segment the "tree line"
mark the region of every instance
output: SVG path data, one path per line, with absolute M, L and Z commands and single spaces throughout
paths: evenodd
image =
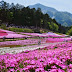
M 42 13 L 40 8 L 37 9 L 37 10 L 34 8 L 30 9 L 29 7 L 25 7 L 19 4 L 14 5 L 14 4 L 13 2 L 10 6 L 10 4 L 3 1 L 1 1 L 0 4 L 0 23 L 8 23 L 8 27 L 10 24 L 14 24 L 14 26 L 29 26 L 27 27 L 32 26 L 36 27 L 34 28 L 39 28 L 37 27 L 47 29 L 55 32 L 66 33 L 68 31 L 69 27 L 60 26 L 62 25 L 58 23 L 57 23 L 55 19 L 51 19 L 49 15 L 48 14 L 44 14 Z

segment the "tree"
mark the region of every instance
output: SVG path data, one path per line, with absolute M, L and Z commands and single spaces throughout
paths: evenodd
M 13 12 L 8 11 L 7 14 L 7 20 L 8 24 L 11 24 L 13 21 Z
M 7 10 L 3 9 L 1 9 L 0 12 L 0 20 L 2 20 L 2 22 L 6 22 Z
M 11 3 L 10 8 L 11 9 L 15 8 L 15 7 L 14 3 Z
M 1 0 L 0 5 L 2 9 L 7 9 L 9 5 L 10 4 L 3 1 L 2 2 Z
M 43 17 L 43 28 L 48 28 L 49 16 L 48 14 L 44 14 Z
M 36 28 L 39 27 L 40 27 L 41 21 L 41 10 L 42 9 L 38 8 L 35 15 L 35 22 Z
M 72 28 L 69 30 L 68 30 L 67 34 L 71 36 L 72 36 Z
M 57 24 L 54 23 L 54 31 L 58 31 L 59 28 Z
M 58 25 L 52 22 L 49 24 L 49 26 L 50 30 L 54 31 L 58 31 L 59 28 Z

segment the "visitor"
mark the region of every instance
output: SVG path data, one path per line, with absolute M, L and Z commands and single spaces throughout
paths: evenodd
M 65 43 L 65 38 L 64 41 Z
M 65 41 L 68 42 L 68 40 Z
M 5 41 L 5 35 L 3 38 L 3 41 Z
M 41 40 L 39 40 L 38 43 L 38 45 L 41 45 Z

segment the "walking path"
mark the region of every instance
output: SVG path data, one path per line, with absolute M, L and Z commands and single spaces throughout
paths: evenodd
M 0 55 L 3 54 L 7 53 L 14 54 L 24 51 L 29 50 L 33 50 L 46 47 L 53 44 L 54 45 L 62 43 L 65 43 L 63 42 L 59 42 L 55 43 L 47 43 L 39 45 L 28 46 L 22 47 L 12 47 L 14 48 L 6 47 L 0 48 Z

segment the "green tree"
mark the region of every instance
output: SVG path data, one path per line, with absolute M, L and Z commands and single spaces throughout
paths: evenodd
M 0 28 L 5 29 L 6 29 L 6 25 L 5 24 L 1 24 Z
M 68 30 L 67 34 L 71 36 L 72 36 L 72 28 L 69 30 Z
M 57 24 L 54 23 L 54 30 L 57 31 L 58 31 L 59 28 Z
M 41 21 L 41 10 L 42 9 L 38 8 L 35 15 L 35 22 L 36 28 L 39 27 L 40 27 Z
M 49 26 L 50 30 L 54 31 L 58 31 L 59 28 L 58 25 L 52 22 L 49 24 Z
M 11 24 L 13 19 L 13 12 L 8 11 L 7 14 L 7 20 L 8 24 Z

